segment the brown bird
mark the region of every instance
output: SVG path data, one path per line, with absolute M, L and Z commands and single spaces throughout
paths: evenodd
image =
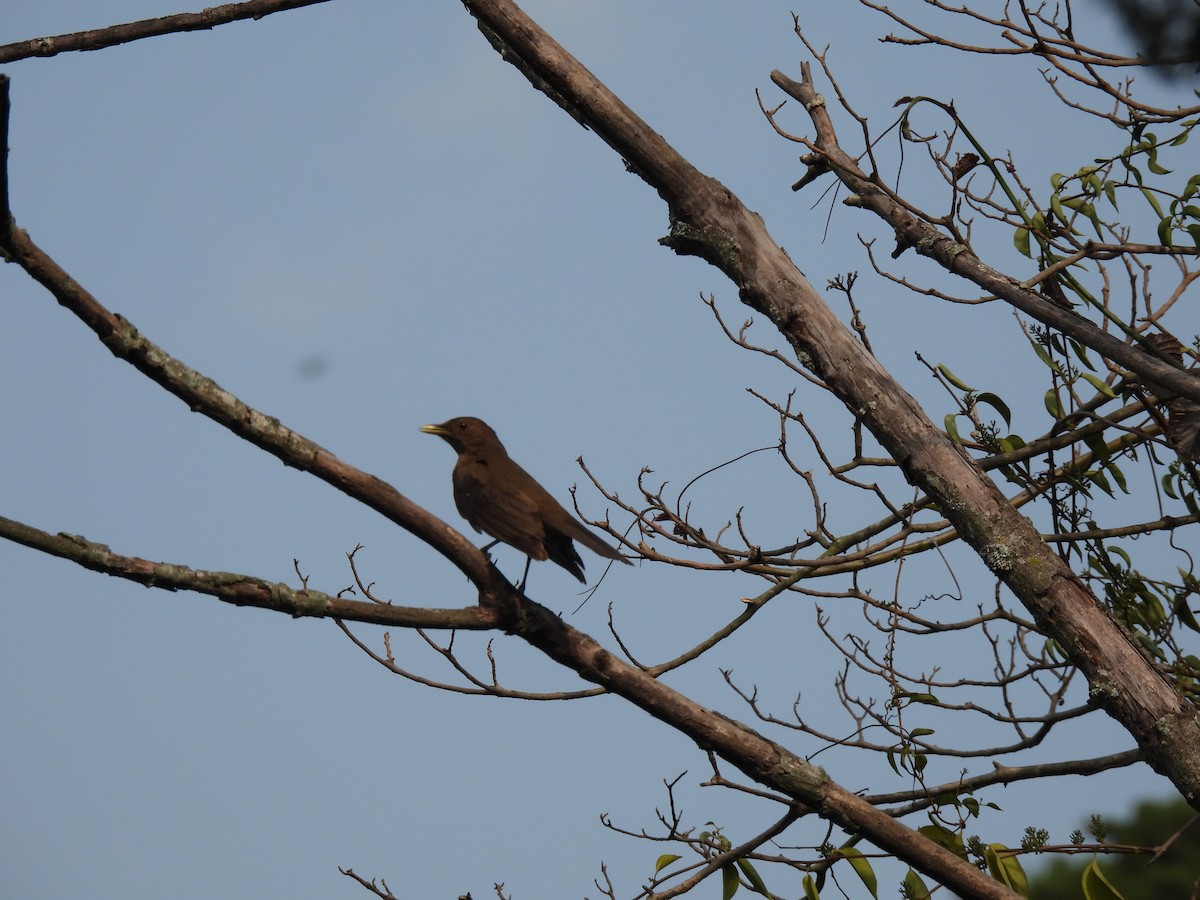
M 628 560 L 569 513 L 531 476 L 511 459 L 492 428 L 476 417 L 459 417 L 441 424 L 421 426 L 420 431 L 443 437 L 459 455 L 452 474 L 454 499 L 459 512 L 476 531 L 484 532 L 496 539 L 485 550 L 501 540 L 536 560 L 551 559 L 584 583 L 583 563 L 573 543 L 574 539 L 602 557 L 630 564 Z M 528 574 L 529 560 L 524 571 Z

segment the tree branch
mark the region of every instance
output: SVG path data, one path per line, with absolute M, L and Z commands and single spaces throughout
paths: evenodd
M 456 532 L 380 480 L 345 464 L 327 451 L 252 408 L 142 337 L 125 319 L 108 311 L 14 225 L 9 209 L 0 210 L 0 248 L 94 331 L 109 350 L 198 411 L 292 466 L 314 474 L 401 525 L 445 555 L 480 588 L 480 607 L 499 616 L 505 628 L 583 678 L 613 691 L 736 766 L 748 776 L 812 808 L 851 833 L 863 832 L 871 841 L 923 871 L 933 874 L 957 892 L 984 900 L 1011 900 L 1016 895 L 949 851 L 926 840 L 835 782 L 822 770 L 778 744 L 680 694 L 619 658 L 542 606 L 517 594 L 477 548 Z M 67 540 L 79 546 L 78 562 L 107 560 L 119 566 L 153 570 L 153 564 L 111 558 L 111 551 L 96 544 Z M 515 25 L 538 37 L 567 67 L 581 68 L 516 8 L 506 5 Z M 270 604 L 271 586 L 241 581 L 252 598 Z M 649 130 L 626 109 L 625 126 L 631 134 L 643 135 Z M 683 188 L 691 183 L 685 172 L 677 184 Z M 644 148 L 635 159 L 651 162 Z M 53 544 L 64 553 L 70 549 L 60 541 Z M 0 123 L 0 137 L 7 133 L 7 122 Z M 666 145 L 660 137 L 650 145 Z M 379 607 L 366 614 L 380 615 Z
M 297 589 L 244 574 L 193 569 L 186 566 L 117 554 L 106 545 L 91 541 L 81 536 L 62 533 L 53 535 L 17 521 L 0 516 L 0 537 L 75 563 L 87 569 L 169 591 L 185 590 L 209 595 L 229 604 L 273 610 L 296 617 L 335 618 L 379 625 L 446 629 L 485 630 L 498 628 L 502 622 L 496 612 L 478 606 L 461 609 L 425 609 L 346 599 L 307 589 Z
M 808 64 L 803 63 L 800 83 L 776 70 L 771 73 L 771 80 L 789 95 L 801 102 L 810 115 L 817 133 L 814 145 L 852 194 L 852 205 L 868 209 L 893 227 L 899 247 L 914 247 L 918 253 L 935 261 L 949 272 L 960 275 L 1045 325 L 1072 337 L 1160 388 L 1160 392 L 1182 396 L 1200 402 L 1200 377 L 1123 342 L 1072 310 L 1051 302 L 1031 287 L 1034 282 L 1021 282 L 992 268 L 977 257 L 971 249 L 915 215 L 860 168 L 855 160 L 841 148 L 823 99 L 816 91 Z
M 197 13 L 183 13 L 68 34 L 29 39 L 0 46 L 0 64 L 32 57 L 51 57 L 64 52 L 97 50 L 142 39 L 176 33 L 200 30 L 206 30 L 235 21 L 247 19 L 259 19 L 274 13 L 323 3 L 329 0 L 249 0 L 241 3 L 230 3 L 205 9 Z
M 870 802 L 881 804 L 906 803 L 901 807 L 893 807 L 888 811 L 895 815 L 905 815 L 934 805 L 943 797 L 973 792 L 995 784 L 1007 785 L 1025 780 L 1044 778 L 1054 778 L 1066 775 L 1086 776 L 1134 764 L 1143 760 L 1141 750 L 1133 749 L 1095 758 L 1019 766 L 1007 766 L 994 763 L 992 772 L 941 785 L 925 787 L 922 798 L 912 801 L 913 791 L 865 795 Z
M 678 253 L 699 256 L 720 269 L 737 285 L 742 302 L 767 315 L 815 373 L 898 462 L 910 483 L 926 492 L 993 573 L 1005 583 L 1088 678 L 1094 700 L 1131 732 L 1154 769 L 1167 776 L 1190 802 L 1200 809 L 1200 720 L 1062 560 L 1048 547 L 1030 521 L 1012 509 L 1001 491 L 960 448 L 956 447 L 834 314 L 756 216 L 719 182 L 699 172 L 528 17 L 507 0 L 465 0 L 467 8 L 508 60 L 519 58 L 518 68 L 552 86 L 550 95 L 593 130 L 666 200 L 672 231 L 660 241 Z M 820 150 L 862 192 L 863 202 L 895 215 L 899 206 L 873 184 L 830 138 L 831 128 L 822 123 Z M 1133 368 L 1177 393 L 1200 398 L 1200 380 L 1149 357 L 1140 357 Z M 809 79 L 798 89 L 813 120 L 827 124 L 828 116 Z M 956 256 L 965 256 L 976 275 L 987 267 L 939 234 L 934 241 L 952 267 Z M 997 290 L 1029 300 L 1018 281 L 992 273 Z M 917 219 L 905 212 L 914 240 L 931 239 Z M 958 860 L 940 876 L 957 879 Z M 893 851 L 907 860 L 907 848 Z
M 488 596 L 504 592 L 503 579 L 472 542 L 382 480 L 345 463 L 329 451 L 245 403 L 218 384 L 173 357 L 139 333 L 125 318 L 108 310 L 17 227 L 7 203 L 7 164 L 0 174 L 0 253 L 19 265 L 96 334 L 113 355 L 125 361 L 187 404 L 192 411 L 201 413 L 257 447 L 271 453 L 287 465 L 312 474 L 418 536 L 453 563 Z M 0 142 L 8 138 L 8 79 L 0 75 Z

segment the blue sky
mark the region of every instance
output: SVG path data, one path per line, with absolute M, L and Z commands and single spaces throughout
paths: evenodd
M 603 482 L 630 498 L 642 466 L 678 488 L 699 471 L 775 439 L 777 423 L 746 387 L 780 398 L 794 385 L 783 370 L 731 346 L 698 298 L 711 292 L 733 326 L 747 317 L 719 272 L 656 245 L 667 226 L 663 203 L 594 136 L 573 122 L 498 58 L 457 2 L 410 4 L 342 0 L 265 19 L 88 53 L 11 63 L 10 194 L 18 224 L 103 302 L 188 365 L 462 528 L 450 495 L 451 451 L 416 428 L 464 413 L 488 419 L 520 462 L 561 498 L 579 481 L 581 505 L 599 517 L 605 507 L 574 464 L 580 454 Z M 631 829 L 652 828 L 664 781 L 688 770 L 679 790 L 691 822 L 727 824 L 734 836 L 759 832 L 774 811 L 699 784 L 708 777 L 704 756 L 684 739 L 613 697 L 574 703 L 522 703 L 434 692 L 385 673 L 326 622 L 301 621 L 107 579 L 11 545 L 0 545 L 5 623 L 0 631 L 1 895 L 26 898 L 365 897 L 336 867 L 386 879 L 402 897 L 486 897 L 497 880 L 519 897 L 591 896 L 603 860 L 624 894 L 633 894 L 663 849 L 601 828 L 600 812 Z M 409 535 L 195 415 L 110 354 L 13 265 L 0 270 L 8 326 L 1 331 L 0 513 L 48 530 L 83 534 L 120 552 L 295 583 L 294 559 L 315 587 L 333 592 L 351 583 L 345 553 L 364 544 L 358 563 L 382 595 L 411 606 L 466 606 L 472 596 L 458 572 Z M 684 154 L 755 208 L 814 284 L 867 265 L 854 234 L 890 241 L 877 223 L 840 206 L 811 208 L 816 194 L 792 195 L 801 149 L 776 137 L 757 110 L 755 87 L 778 103 L 769 71 L 797 72 L 804 49 L 793 36 L 789 4 L 538 2 L 524 8 Z M 807 5 L 802 20 L 859 107 L 884 123 L 897 96 L 930 93 L 979 114 L 981 131 L 1041 177 L 1088 162 L 1098 129 L 1055 131 L 1057 108 L 1036 76 L 1007 61 L 987 61 L 966 74 L 946 53 L 902 53 L 874 42 L 887 24 L 846 3 Z M 913 350 L 991 389 L 1025 386 L 1029 354 L 991 337 L 1006 312 L 950 309 L 877 283 L 860 292 L 879 356 L 938 420 L 947 407 Z M 640 565 L 615 572 L 571 623 L 602 638 L 610 602 L 623 636 L 648 660 L 667 658 L 730 617 L 756 584 Z M 751 717 L 722 683 L 723 666 L 786 712 L 798 691 L 824 715 L 835 660 L 812 626 L 812 603 L 795 600 L 671 683 L 737 719 Z M 1004 810 L 979 830 L 1015 845 L 1025 824 L 1046 824 L 1061 838 L 1090 811 L 1120 813 L 1133 797 L 1168 790 L 1146 768 L 992 793 Z M 695 492 L 696 514 L 726 519 L 740 506 L 764 533 L 795 535 L 806 498 L 763 453 Z M 10 3 L 0 43 L 177 12 L 153 1 Z M 504 682 L 533 691 L 579 686 L 515 639 L 494 636 Z M 1046 756 L 1125 750 L 1129 738 L 1095 717 Z M 569 614 L 581 599 L 565 571 L 534 566 L 532 596 Z M 400 659 L 429 678 L 452 677 L 444 662 L 412 635 L 392 635 Z M 818 757 L 848 788 L 887 785 L 873 762 Z M 835 404 L 800 385 L 804 409 L 844 439 L 845 417 Z M 949 589 L 945 571 L 929 567 L 905 587 L 916 595 Z M 967 556 L 954 569 L 972 591 L 991 593 L 984 568 Z M 482 672 L 483 639 L 466 635 L 456 647 Z M 899 270 L 933 279 L 929 263 L 904 257 Z M 1021 418 L 1031 433 L 1038 425 L 1040 391 Z M 515 577 L 523 561 L 502 550 L 499 564 Z M 842 525 L 858 521 L 855 509 L 833 509 Z M 379 630 L 356 629 L 378 647 Z

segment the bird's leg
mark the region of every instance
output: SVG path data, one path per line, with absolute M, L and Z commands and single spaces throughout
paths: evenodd
M 522 577 L 519 582 L 515 586 L 519 592 L 524 592 L 524 587 L 527 579 L 528 573 L 532 559 L 532 557 L 527 556 L 527 560 Z
M 490 560 L 490 549 L 500 542 L 499 539 L 495 539 L 480 549 Z

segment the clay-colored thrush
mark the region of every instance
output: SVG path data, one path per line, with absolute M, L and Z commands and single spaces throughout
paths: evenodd
M 459 512 L 474 529 L 512 546 L 533 559 L 554 561 L 584 583 L 583 563 L 573 543 L 575 539 L 600 556 L 630 564 L 628 560 L 569 513 L 531 476 L 511 459 L 492 428 L 477 417 L 460 417 L 435 425 L 424 425 L 419 430 L 444 438 L 459 455 L 452 474 L 454 500 Z

